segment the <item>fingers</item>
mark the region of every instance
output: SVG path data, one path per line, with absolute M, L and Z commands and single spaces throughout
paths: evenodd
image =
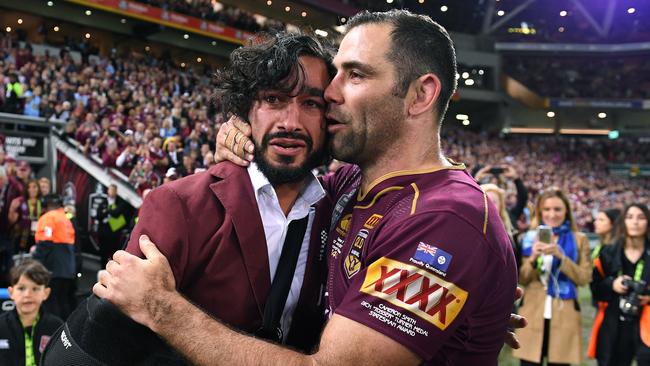
M 518 286 L 516 289 L 515 296 L 515 300 L 518 300 L 522 298 L 524 294 L 524 290 L 523 288 Z
M 511 348 L 515 349 L 519 349 L 520 347 L 520 343 L 517 337 L 514 332 L 508 331 L 505 338 L 505 343 L 509 345 Z
M 106 298 L 108 295 L 108 290 L 106 287 L 99 283 L 95 283 L 97 284 L 94 284 L 92 290 L 95 295 L 101 298 Z
M 526 327 L 528 322 L 527 322 L 526 318 L 516 314 L 511 314 L 510 318 L 508 322 L 508 327 L 511 329 L 518 329 Z
M 107 288 L 110 276 L 110 275 L 107 270 L 100 270 L 98 273 L 98 283 L 102 286 Z
M 233 124 L 236 129 L 243 133 L 245 137 L 250 137 L 252 132 L 250 124 L 247 123 L 240 118 L 236 116 L 232 116 L 229 120 Z
M 251 163 L 247 160 L 243 159 L 232 152 L 228 150 L 226 150 L 222 152 L 222 157 L 221 161 L 226 160 L 233 162 L 235 164 L 246 167 Z
M 142 252 L 146 258 L 152 261 L 156 260 L 160 260 L 160 257 L 165 258 L 155 245 L 149 238 L 147 235 L 141 235 L 139 239 L 139 246 Z
M 113 253 L 112 260 L 118 263 L 124 263 L 129 260 L 129 257 L 134 257 L 131 254 L 123 250 L 118 250 L 114 254 Z

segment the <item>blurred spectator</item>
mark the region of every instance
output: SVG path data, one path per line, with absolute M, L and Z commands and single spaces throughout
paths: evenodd
M 127 205 L 117 194 L 117 185 L 110 183 L 107 193 L 107 206 L 100 209 L 101 221 L 99 234 L 100 244 L 101 265 L 105 266 L 108 261 L 112 256 L 114 252 L 122 248 L 128 234 L 126 231 L 128 228 L 127 224 L 129 215 Z
M 3 106 L 3 111 L 7 113 L 21 113 L 22 109 L 23 86 L 21 84 L 18 79 L 18 76 L 14 73 L 10 73 L 8 81 L 4 87 L 5 92 L 5 96 Z
M 30 248 L 34 245 L 34 238 L 37 222 L 43 211 L 40 188 L 37 180 L 30 180 L 26 186 L 27 188 L 22 196 L 16 198 L 11 202 L 9 210 L 8 218 L 11 229 L 12 242 L 14 247 L 14 251 L 28 252 Z
M 512 224 L 506 205 L 505 191 L 497 186 L 496 184 L 489 183 L 487 184 L 481 184 L 481 187 L 492 203 L 496 206 L 512 245 L 517 262 L 518 268 L 519 268 L 521 261 L 521 252 L 520 247 L 515 238 L 515 229 Z
M 26 186 L 29 180 L 31 179 L 32 171 L 30 164 L 26 161 L 22 160 L 16 163 L 16 167 L 15 174 L 16 178 L 20 181 L 23 186 Z
M 6 173 L 6 169 L 0 165 L 0 287 L 6 287 L 8 280 L 6 276 L 13 263 L 12 258 L 14 251 L 10 236 L 10 229 L 11 225 L 9 219 L 9 215 L 11 202 L 22 194 L 20 192 L 15 186 L 11 184 Z
M 45 309 L 65 320 L 76 305 L 74 294 L 76 277 L 75 262 L 75 231 L 64 210 L 61 197 L 54 194 L 45 197 L 46 205 L 46 211 L 38 221 L 36 231 L 36 246 L 32 254 L 33 258 L 41 262 L 53 274 L 50 284 L 51 294 L 45 303 Z
M 51 183 L 49 178 L 45 177 L 41 177 L 38 181 L 39 187 L 40 187 L 41 195 L 44 197 L 50 194 L 51 192 Z
M 608 209 L 599 211 L 594 222 L 594 231 L 599 237 L 599 243 L 593 252 L 593 257 L 596 258 L 603 245 L 607 245 L 612 244 L 614 237 L 615 227 L 621 211 L 618 209 Z
M 528 327 L 516 331 L 523 347 L 513 351 L 513 356 L 521 359 L 521 366 L 536 365 L 549 364 L 558 365 L 581 364 L 583 356 L 581 318 L 578 303 L 578 287 L 586 285 L 591 281 L 592 271 L 589 243 L 585 235 L 578 232 L 568 198 L 560 189 L 549 188 L 538 197 L 535 207 L 535 214 L 531 227 L 522 240 L 522 263 L 520 269 L 519 280 L 525 291 L 519 313 L 528 320 Z M 545 225 L 546 235 L 543 235 L 541 225 Z

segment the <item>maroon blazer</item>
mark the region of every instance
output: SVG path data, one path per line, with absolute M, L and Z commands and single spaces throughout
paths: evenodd
M 263 226 L 249 176 L 245 169 L 228 162 L 222 162 L 203 172 L 192 175 L 166 184 L 153 190 L 146 198 L 140 211 L 138 223 L 134 229 L 126 250 L 143 258 L 137 241 L 141 234 L 147 234 L 167 258 L 173 270 L 178 290 L 193 302 L 221 321 L 245 332 L 253 333 L 261 327 L 266 300 L 271 284 L 267 250 Z M 324 248 L 332 207 L 330 198 L 325 196 L 317 206 L 315 219 L 312 229 L 307 265 L 299 300 L 287 339 L 287 344 L 309 352 L 317 345 L 324 321 L 324 307 L 322 303 L 323 282 L 326 276 Z

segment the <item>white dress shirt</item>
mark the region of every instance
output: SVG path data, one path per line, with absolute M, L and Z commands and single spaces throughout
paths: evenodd
M 285 340 L 289 331 L 293 313 L 297 305 L 305 272 L 311 231 L 315 215 L 315 210 L 312 206 L 325 196 L 325 191 L 316 177 L 311 175 L 306 186 L 302 189 L 288 215 L 286 217 L 281 208 L 275 191 L 269 181 L 258 169 L 256 163 L 251 163 L 247 169 L 251 180 L 264 230 L 267 246 L 271 282 L 273 281 L 280 258 L 290 222 L 301 219 L 309 215 L 307 227 L 298 258 L 293 278 L 280 322 Z

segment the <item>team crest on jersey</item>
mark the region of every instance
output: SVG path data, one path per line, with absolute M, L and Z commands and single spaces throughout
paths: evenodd
M 369 232 L 365 229 L 361 229 L 355 238 L 350 248 L 348 255 L 345 260 L 344 265 L 347 276 L 350 278 L 360 271 L 361 265 L 361 255 L 364 244 Z
M 347 235 L 351 221 L 352 214 L 348 214 L 344 216 L 343 216 L 341 220 L 339 222 L 336 228 L 336 230 L 343 238 Z
M 445 281 L 431 273 L 411 265 L 384 257 L 369 265 L 363 285 L 359 291 L 382 299 L 394 305 L 407 310 L 442 330 L 446 329 L 455 319 L 463 307 L 467 299 L 468 293 L 453 283 Z
M 374 214 L 369 218 L 368 218 L 364 224 L 364 228 L 368 229 L 368 230 L 372 229 L 376 226 L 383 216 L 384 215 Z

